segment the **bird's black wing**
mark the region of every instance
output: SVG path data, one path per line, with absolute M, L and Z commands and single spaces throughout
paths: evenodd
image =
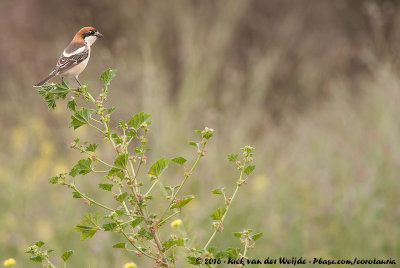
M 62 54 L 59 59 L 56 65 L 55 70 L 56 74 L 61 74 L 67 71 L 77 65 L 89 57 L 89 50 L 85 50 L 77 54 L 67 57 Z

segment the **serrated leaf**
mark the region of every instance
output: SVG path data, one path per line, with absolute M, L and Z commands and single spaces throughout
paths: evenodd
M 136 137 L 137 136 L 137 132 L 134 130 L 130 130 L 125 134 L 129 137 Z
M 76 103 L 74 99 L 73 99 L 69 101 L 68 100 L 67 107 L 68 109 L 75 112 L 76 110 Z
M 202 259 L 197 257 L 191 256 L 187 256 L 186 259 L 189 264 L 195 265 L 199 266 L 202 262 Z
M 224 206 L 223 208 L 219 208 L 212 212 L 209 216 L 214 220 L 221 220 L 226 211 L 226 209 Z
M 173 158 L 172 161 L 180 165 L 183 165 L 187 160 L 185 158 L 181 157 L 175 157 L 177 158 Z
M 134 129 L 138 129 L 141 125 L 143 123 L 151 116 L 150 114 L 146 114 L 143 112 L 139 112 L 132 117 L 128 123 L 128 125 L 132 126 Z
M 38 241 L 34 244 L 40 248 L 41 247 L 45 244 L 43 241 Z
M 112 247 L 113 248 L 126 248 L 126 243 L 121 242 L 121 243 L 114 244 Z
M 258 240 L 263 234 L 263 232 L 262 232 L 255 234 L 251 236 L 251 239 L 254 241 Z
M 71 250 L 67 250 L 69 251 L 64 252 L 61 257 L 64 262 L 66 262 L 73 253 L 73 251 Z
M 125 153 L 126 154 L 121 154 L 115 159 L 114 164 L 117 167 L 121 169 L 125 169 L 127 165 L 129 158 L 129 154 Z
M 82 198 L 82 197 L 80 193 L 76 191 L 74 191 L 73 194 L 73 198 Z
M 207 250 L 209 253 L 214 253 L 215 252 L 217 248 L 215 247 L 208 247 Z
M 241 232 L 234 232 L 232 233 L 235 237 L 239 238 L 243 235 L 242 234 Z
M 116 197 L 116 200 L 122 203 L 126 197 L 127 196 L 127 192 L 125 192 L 121 194 Z
M 41 262 L 44 260 L 44 257 L 40 256 L 33 256 L 28 259 L 32 260 L 30 261 Z
M 96 148 L 97 150 L 98 144 L 92 143 L 94 144 L 90 144 L 86 147 L 86 151 L 93 152 L 95 152 Z
M 100 78 L 100 82 L 101 80 L 105 86 L 108 86 L 113 78 L 115 77 L 116 70 L 109 69 L 105 71 L 101 74 Z
M 142 218 L 138 218 L 134 220 L 133 220 L 130 225 L 134 228 L 140 224 L 142 222 L 143 222 L 144 219 Z
M 117 229 L 118 224 L 114 222 L 110 222 L 112 223 L 107 223 L 102 225 L 102 227 L 104 230 L 105 231 L 113 231 L 116 227 Z
M 91 238 L 96 233 L 99 228 L 100 218 L 100 214 L 97 212 L 93 214 L 89 213 L 88 213 L 84 215 L 84 219 L 79 222 L 74 228 L 77 232 L 81 232 L 81 235 L 80 240 L 83 241 L 88 238 Z
M 177 208 L 181 208 L 180 209 L 186 205 L 197 196 L 193 195 L 187 195 L 189 196 L 184 196 L 181 200 L 177 200 L 174 205 L 171 206 L 171 209 Z
M 79 160 L 77 164 L 72 168 L 69 174 L 70 176 L 74 177 L 79 174 L 84 175 L 92 171 L 91 167 L 92 161 L 90 158 L 86 158 L 88 159 L 83 159 Z
M 218 194 L 223 195 L 225 194 L 224 188 L 220 188 L 212 190 L 213 195 L 214 194 Z
M 244 173 L 247 175 L 248 175 L 254 170 L 256 166 L 254 165 L 250 165 L 248 166 L 244 169 Z
M 116 176 L 114 175 L 119 176 L 121 173 L 122 175 L 122 170 L 118 168 L 111 168 L 108 173 L 108 176 Z
M 171 238 L 162 243 L 163 246 L 165 251 L 169 249 L 174 246 L 184 246 L 184 240 L 181 238 Z
M 241 250 L 240 248 L 228 248 L 226 251 L 228 255 L 227 257 L 230 258 L 237 258 Z
M 115 110 L 115 107 L 112 107 L 108 109 L 107 112 L 108 114 L 112 114 Z
M 71 117 L 72 121 L 70 122 L 69 127 L 73 127 L 75 129 L 79 128 L 79 127 L 84 125 L 88 123 L 89 117 L 89 116 L 95 112 L 96 111 L 92 109 L 82 108 L 81 109 L 75 112 Z
M 113 184 L 98 184 L 99 187 L 104 190 L 111 191 L 113 186 Z
M 142 236 L 148 240 L 154 239 L 153 238 L 153 236 L 151 232 L 150 232 L 146 229 L 142 227 L 141 228 L 138 233 L 139 236 Z
M 239 154 L 229 154 L 228 153 L 227 158 L 229 161 L 233 161 L 233 162 L 237 161 L 238 155 Z
M 166 159 L 163 157 L 155 162 L 150 168 L 148 172 L 149 175 L 152 176 L 157 177 L 157 179 L 168 166 L 168 163 L 172 160 L 170 159 Z
M 198 143 L 197 143 L 193 141 L 189 141 L 188 144 L 192 146 L 198 147 Z
M 52 184 L 57 184 L 59 179 L 57 176 L 55 176 L 50 178 L 49 177 L 49 182 Z

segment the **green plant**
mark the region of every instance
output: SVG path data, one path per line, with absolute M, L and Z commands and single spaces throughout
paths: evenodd
M 195 265 L 201 265 L 197 258 L 246 257 L 246 252 L 263 233 L 252 236 L 247 235 L 250 231 L 242 232 L 245 237 L 242 241 L 245 245 L 244 250 L 231 248 L 218 251 L 213 247 L 209 247 L 218 232 L 223 232 L 223 223 L 240 187 L 247 183 L 248 177 L 255 167 L 249 163 L 253 160 L 253 148 L 249 146 L 242 147 L 243 159 L 239 159 L 239 154 L 228 155 L 228 160 L 235 162 L 240 173 L 236 188 L 232 196 L 228 198 L 224 189 L 215 189 L 212 193 L 224 196 L 224 206 L 213 211 L 210 216 L 213 220 L 213 232 L 205 245 L 202 249 L 190 248 L 186 245 L 190 237 L 184 236 L 169 235 L 162 227 L 169 221 L 180 214 L 183 209 L 196 195 L 178 195 L 197 167 L 201 158 L 205 156 L 207 142 L 213 137 L 214 130 L 206 127 L 202 130 L 195 131 L 199 136 L 198 141 L 188 143 L 196 148 L 196 157 L 193 163 L 189 168 L 185 167 L 187 160 L 182 157 L 168 158 L 162 157 L 151 165 L 146 173 L 142 172 L 146 164 L 148 148 L 148 135 L 151 123 L 149 114 L 140 112 L 131 117 L 129 121 L 120 120 L 115 130 L 110 127 L 111 118 L 114 108 L 106 108 L 104 104 L 109 90 L 108 86 L 115 75 L 115 70 L 107 70 L 99 77 L 104 86 L 96 100 L 89 92 L 86 85 L 72 89 L 64 79 L 60 84 L 48 84 L 39 89 L 50 110 L 56 108 L 56 99 L 65 99 L 69 93 L 73 95 L 67 104 L 67 108 L 73 113 L 69 126 L 75 129 L 87 125 L 99 132 L 105 140 L 111 145 L 115 154 L 113 162 L 109 162 L 99 157 L 98 144 L 75 139 L 70 147 L 86 156 L 77 162 L 68 173 L 61 173 L 49 179 L 50 183 L 68 187 L 72 190 L 74 198 L 83 198 L 86 204 L 100 207 L 102 212 L 90 213 L 85 214 L 83 220 L 76 224 L 75 230 L 81 233 L 81 241 L 94 236 L 98 231 L 111 232 L 118 234 L 125 240 L 112 246 L 134 252 L 137 256 L 144 256 L 153 260 L 156 267 L 175 267 L 176 259 L 176 253 L 175 248 L 181 247 L 185 250 L 188 262 Z M 90 173 L 99 174 L 100 180 L 98 184 L 99 191 L 112 195 L 116 202 L 112 205 L 104 204 L 85 193 L 79 188 L 77 177 Z M 171 162 L 184 167 L 183 178 L 179 185 L 164 186 L 160 180 L 163 172 Z M 151 210 L 150 204 L 153 199 L 153 189 L 159 183 L 165 191 L 166 207 L 158 214 Z M 43 242 L 38 242 L 26 252 L 32 255 L 31 260 L 41 262 L 47 267 L 54 267 L 47 256 L 50 251 L 39 250 Z M 94 107 L 78 107 L 76 99 L 82 98 Z M 177 226 L 183 222 L 178 219 L 172 222 L 171 226 Z

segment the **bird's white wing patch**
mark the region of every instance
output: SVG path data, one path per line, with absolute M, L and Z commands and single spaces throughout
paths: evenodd
M 66 50 L 64 50 L 63 55 L 64 57 L 68 57 L 79 54 L 86 50 L 86 47 L 82 46 L 84 47 L 81 47 L 77 49 L 76 50 L 69 53 L 66 52 Z

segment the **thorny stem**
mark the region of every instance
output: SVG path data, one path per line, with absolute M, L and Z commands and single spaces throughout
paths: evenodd
M 238 182 L 235 190 L 232 196 L 230 201 L 226 207 L 226 210 L 220 221 L 218 225 L 215 229 L 213 233 L 210 238 L 206 244 L 203 249 L 206 250 L 214 238 L 216 234 L 220 229 L 221 225 L 222 225 L 225 218 L 234 199 L 237 193 L 240 186 L 240 185 Z M 244 170 L 246 166 L 249 161 L 248 160 L 249 157 L 246 157 L 245 160 L 244 164 L 242 167 L 239 179 L 238 181 L 240 182 L 242 180 L 244 172 Z

